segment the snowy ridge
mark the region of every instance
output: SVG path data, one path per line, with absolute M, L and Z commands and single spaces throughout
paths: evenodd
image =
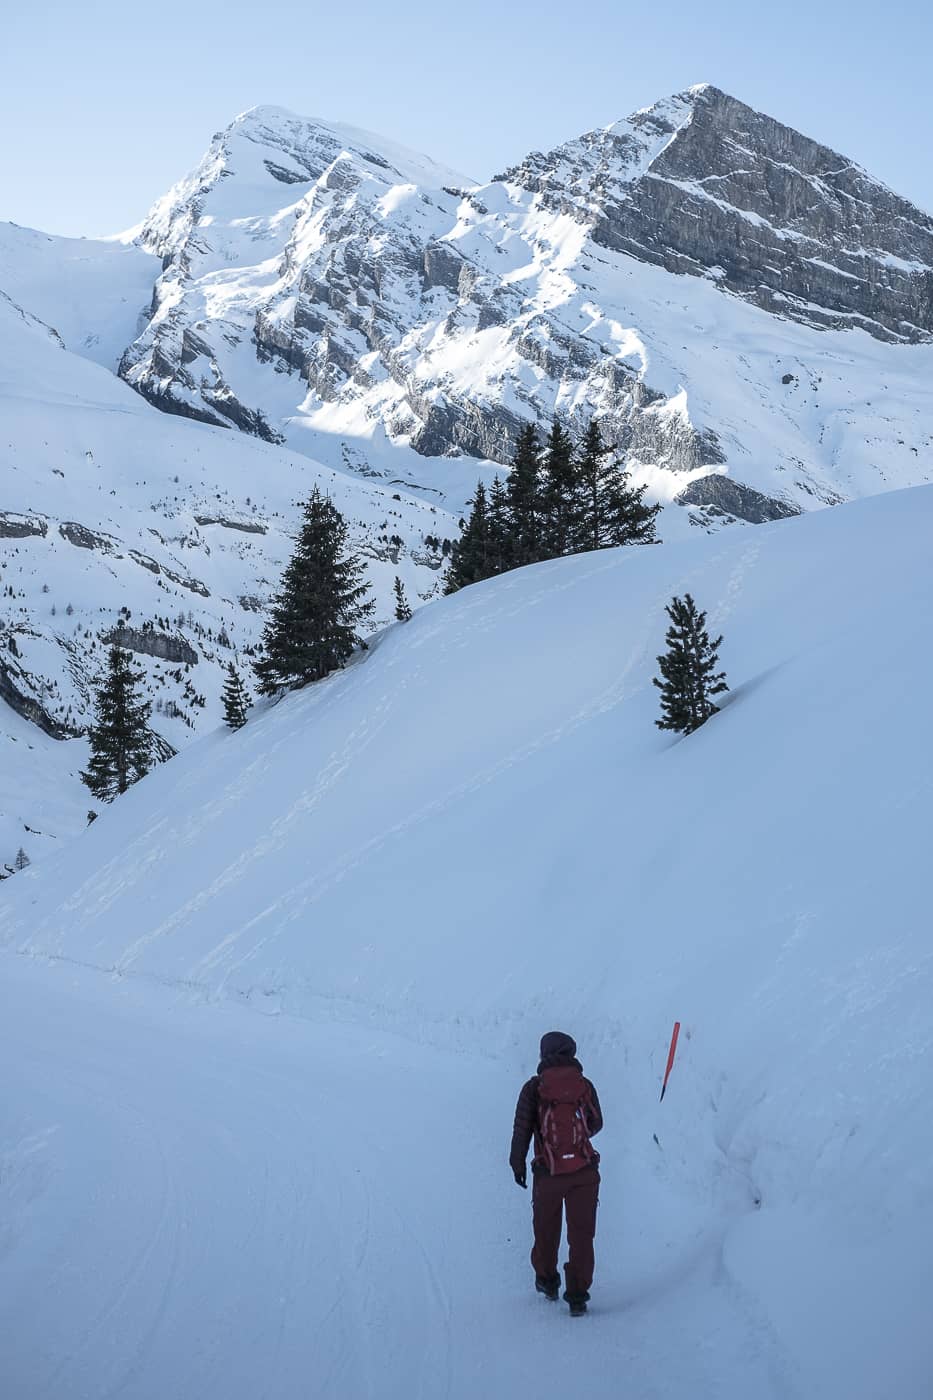
M 852 163 L 706 83 L 523 163 L 481 187 L 351 131 L 266 108 L 245 115 L 217 137 L 203 165 L 152 212 L 141 239 L 169 263 L 158 283 L 155 317 L 123 358 L 123 374 L 157 404 L 280 439 L 337 467 L 348 443 L 377 471 L 397 456 L 422 486 L 451 490 L 447 459 L 465 453 L 479 459 L 472 473 L 491 474 L 482 461 L 507 462 L 520 424 L 563 415 L 578 426 L 597 413 L 638 476 L 664 500 L 676 499 L 697 473 L 731 476 L 730 516 L 759 519 L 759 505 L 743 503 L 744 486 L 773 500 L 772 515 L 927 480 L 933 223 Z M 901 384 L 879 440 L 863 423 L 876 416 L 875 387 L 893 377 Z M 803 420 L 782 382 L 788 373 L 794 382 L 834 386 L 809 400 Z M 721 506 L 716 483 L 691 504 Z M 683 410 L 660 418 L 655 410 L 683 396 Z
M 115 372 L 127 343 L 134 338 L 148 319 L 153 286 L 159 270 L 158 260 L 137 246 L 104 240 L 62 238 L 8 223 L 0 225 L 0 290 L 54 328 L 68 349 Z
M 310 1367 L 354 1396 L 513 1394 L 534 1352 L 561 1388 L 580 1374 L 577 1337 L 532 1294 L 526 1256 L 527 1204 L 504 1165 L 513 1102 L 543 1027 L 573 1031 L 606 1109 L 597 1283 L 585 1348 L 594 1396 L 616 1397 L 621 1374 L 635 1395 L 663 1400 L 804 1400 L 922 1394 L 932 1363 L 922 1240 L 933 1224 L 927 1183 L 931 975 L 925 875 L 931 752 L 904 717 L 903 696 L 929 690 L 929 654 L 915 642 L 933 607 L 929 552 L 933 491 L 921 489 L 661 549 L 605 552 L 528 568 L 438 602 L 386 634 L 364 664 L 267 709 L 239 733 L 210 735 L 133 789 L 77 842 L 8 883 L 0 909 L 6 1002 L 0 1022 L 20 1050 L 8 1152 L 31 1193 L 5 1201 L 12 1247 L 0 1262 L 0 1309 L 18 1378 L 34 1366 L 49 1397 L 120 1388 L 134 1400 L 221 1387 L 233 1400 L 294 1390 Z M 686 741 L 659 735 L 653 675 L 670 594 L 689 589 L 709 612 L 732 688 L 720 715 Z M 93 1161 L 106 1207 L 73 1224 L 65 1182 L 86 1181 Z M 400 1084 L 432 1111 L 415 1153 L 398 1111 Z M 670 1091 L 656 1102 L 673 1017 L 685 1026 Z M 320 1127 L 353 1117 L 336 1165 Z M 55 1264 L 56 1304 L 34 1260 L 41 1251 Z

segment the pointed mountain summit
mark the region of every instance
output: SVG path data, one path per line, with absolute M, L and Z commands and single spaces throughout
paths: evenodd
M 880 449 L 872 387 L 890 374 L 887 342 L 924 351 L 933 338 L 933 221 L 848 159 L 705 83 L 524 161 L 482 186 L 367 132 L 264 105 L 243 113 L 214 138 L 200 166 L 154 207 L 139 239 L 162 263 L 147 324 L 123 355 L 120 374 L 160 407 L 283 442 L 342 471 L 348 460 L 435 492 L 447 489 L 451 469 L 421 460 L 469 456 L 507 465 L 523 425 L 547 430 L 556 413 L 581 432 L 593 417 L 655 498 L 707 509 L 703 526 L 738 516 L 752 522 L 922 479 L 928 367 L 899 355 L 904 401 L 891 417 L 890 439 Z M 478 470 L 460 468 L 458 509 L 473 490 Z
M 283 440 L 260 397 L 251 394 L 230 367 L 232 353 L 246 340 L 252 362 L 272 357 L 306 374 L 324 399 L 332 392 L 333 364 L 349 367 L 359 355 L 373 307 L 381 302 L 383 337 L 392 329 L 399 340 L 409 328 L 408 301 L 419 291 L 424 258 L 406 230 L 405 242 L 378 249 L 378 272 L 372 251 L 365 247 L 401 204 L 409 214 L 415 236 L 450 227 L 459 189 L 474 182 L 423 156 L 357 128 L 304 117 L 268 104 L 247 110 L 214 137 L 199 166 L 158 201 L 140 227 L 138 242 L 163 260 L 148 326 L 124 354 L 120 374 L 161 408 L 224 426 L 234 426 L 274 442 Z M 348 330 L 337 318 L 308 307 L 321 280 L 308 266 L 319 257 L 325 265 L 329 291 L 321 299 L 340 313 L 350 300 L 360 308 Z M 319 380 L 310 367 L 316 356 L 325 361 Z M 387 304 L 394 300 L 400 308 L 388 319 Z
M 714 277 L 721 285 L 770 311 L 821 326 L 860 327 L 880 339 L 919 342 L 933 336 L 933 219 L 875 179 L 855 163 L 709 84 L 698 85 L 545 154 L 536 154 L 502 177 L 538 194 L 550 206 L 568 205 L 590 225 L 595 244 L 665 267 L 668 271 Z

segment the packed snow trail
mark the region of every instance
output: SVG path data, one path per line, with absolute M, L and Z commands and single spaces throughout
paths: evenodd
M 512 1184 L 505 1159 L 518 1069 L 480 1057 L 437 1052 L 386 1033 L 181 1004 L 167 989 L 103 978 L 97 971 L 2 954 L 0 1053 L 17 1071 L 4 1096 L 4 1152 L 0 1182 L 0 1324 L 4 1392 L 17 1400 L 190 1400 L 352 1396 L 357 1399 L 508 1397 L 527 1382 L 529 1367 L 542 1367 L 555 1389 L 573 1388 L 583 1368 L 593 1397 L 631 1395 L 641 1400 L 815 1400 L 766 1311 L 728 1255 L 742 1252 L 743 1222 L 757 1210 L 747 1191 L 728 1178 L 687 1199 L 666 1170 L 663 1147 L 644 1148 L 638 1116 L 620 1100 L 610 1056 L 586 1063 L 599 1082 L 607 1114 L 596 1286 L 585 1324 L 534 1295 L 527 1256 L 530 1239 L 529 1197 Z M 823 1394 L 870 1397 L 920 1392 L 917 1340 L 887 1392 L 833 1362 Z M 812 1237 L 796 1262 L 802 1271 L 821 1267 Z
M 4 1096 L 0 1302 L 4 1393 L 18 1400 L 166 1400 L 316 1397 L 506 1397 L 525 1384 L 530 1365 L 540 1366 L 560 1390 L 585 1369 L 593 1396 L 702 1397 L 795 1395 L 779 1345 L 717 1260 L 724 1222 L 712 1206 L 708 1219 L 689 1217 L 673 1197 L 646 1231 L 638 1213 L 654 1211 L 660 1178 L 648 1178 L 635 1193 L 625 1179 L 626 1114 L 609 1076 L 600 1083 L 607 1113 L 605 1182 L 592 1313 L 584 1324 L 532 1293 L 529 1195 L 516 1189 L 506 1165 L 511 1113 L 521 1071 L 481 1057 L 438 1053 L 386 1033 L 179 1004 L 167 990 L 103 978 L 97 971 L 2 955 L 2 1057 L 17 1070 Z

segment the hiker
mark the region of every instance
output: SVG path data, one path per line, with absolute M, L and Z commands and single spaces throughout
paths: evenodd
M 560 1031 L 543 1035 L 537 1073 L 523 1085 L 516 1108 L 509 1164 L 519 1187 L 527 1188 L 526 1157 L 533 1136 L 536 1150 L 532 1161 L 534 1246 L 531 1255 L 536 1290 L 555 1302 L 560 1292 L 558 1257 L 563 1211 L 566 1215 L 569 1258 L 565 1268 L 565 1298 L 574 1317 L 585 1313 L 594 1271 L 594 1241 L 600 1179 L 599 1156 L 589 1141 L 604 1126 L 599 1101 L 594 1085 L 583 1076 L 573 1039 Z

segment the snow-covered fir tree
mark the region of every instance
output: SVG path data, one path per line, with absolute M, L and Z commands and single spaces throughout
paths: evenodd
M 671 624 L 666 632 L 667 652 L 657 658 L 662 679 L 654 678 L 653 684 L 661 690 L 662 718 L 656 721 L 657 728 L 690 734 L 707 721 L 719 708 L 713 701 L 713 697 L 728 690 L 724 671 L 715 670 L 719 663 L 718 650 L 723 638 L 710 639 L 706 626 L 706 614 L 698 609 L 691 595 L 687 592 L 682 599 L 676 596 L 666 608 Z
M 138 695 L 137 688 L 143 673 L 133 670 L 130 654 L 113 645 L 108 653 L 108 668 L 96 695 L 96 719 L 89 732 L 91 755 L 87 771 L 81 773 L 82 780 L 98 800 L 111 801 L 149 771 L 152 761 L 152 736 L 148 726 L 151 707 L 149 702 Z
M 241 678 L 232 661 L 228 666 L 222 697 L 224 708 L 224 719 L 229 728 L 236 730 L 247 722 L 247 711 L 251 706 Z
M 264 657 L 254 666 L 263 693 L 271 694 L 283 686 L 301 686 L 321 679 L 343 664 L 360 642 L 357 628 L 376 606 L 366 596 L 369 590 L 361 561 L 347 551 L 348 526 L 331 500 L 315 488 L 304 510 L 304 518 L 295 551 L 285 571 L 280 592 L 263 635 Z
M 411 619 L 412 611 L 405 594 L 404 586 L 399 576 L 395 576 L 394 584 L 395 604 L 395 616 L 397 621 L 405 622 Z
M 14 861 L 14 867 L 16 871 L 21 871 L 30 865 L 30 859 L 23 848 L 24 847 L 20 847 Z

